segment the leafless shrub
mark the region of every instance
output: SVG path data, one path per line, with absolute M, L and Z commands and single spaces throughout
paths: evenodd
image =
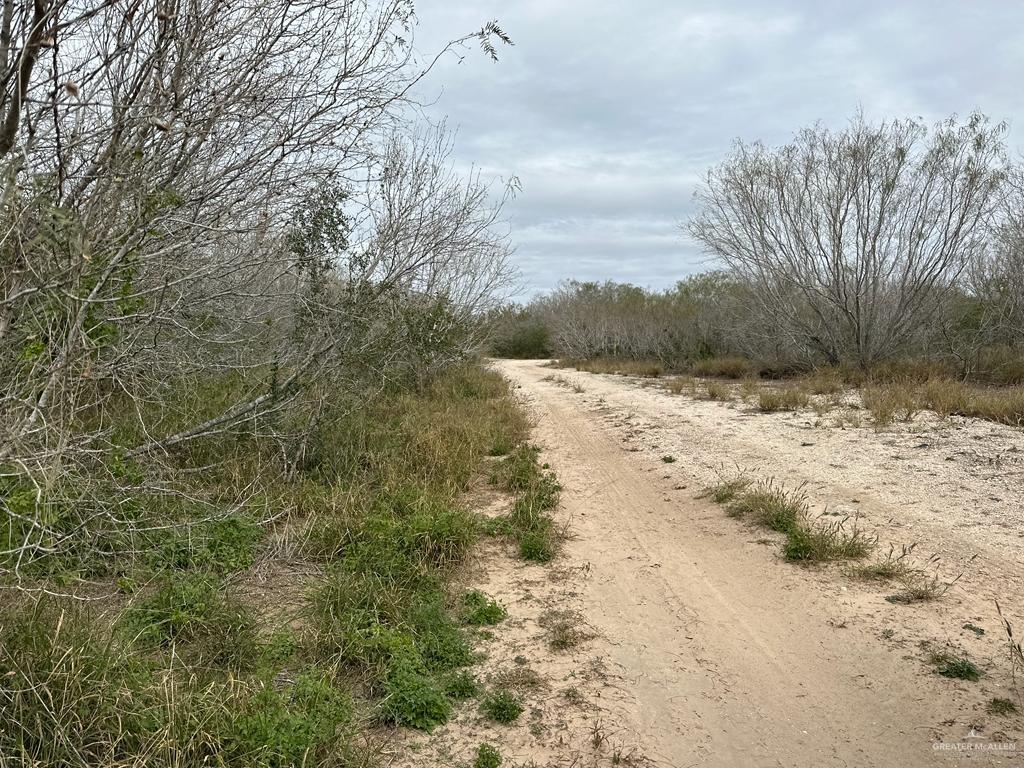
M 754 289 L 751 295 L 766 318 L 765 332 L 781 333 L 808 356 L 834 364 L 846 360 L 863 367 L 903 350 L 938 313 L 941 306 L 985 244 L 985 228 L 1007 176 L 1003 125 L 994 125 L 977 113 L 961 125 L 952 119 L 937 125 L 931 133 L 916 121 L 894 121 L 873 126 L 858 115 L 846 130 L 834 133 L 819 125 L 800 132 L 791 144 L 776 150 L 738 143 L 730 159 L 711 171 L 699 195 L 702 211 L 689 227 L 692 234 Z

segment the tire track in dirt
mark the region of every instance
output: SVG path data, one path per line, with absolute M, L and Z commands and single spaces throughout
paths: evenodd
M 693 499 L 695 485 L 678 490 L 679 475 L 686 472 L 686 456 L 681 450 L 671 478 L 661 476 L 650 456 L 624 450 L 622 434 L 566 388 L 542 380 L 551 372 L 535 361 L 501 361 L 498 369 L 520 385 L 537 418 L 536 439 L 564 485 L 561 514 L 571 522 L 566 557 L 573 562 L 589 562 L 592 574 L 582 592 L 584 612 L 617 669 L 619 694 L 604 701 L 619 728 L 631 734 L 647 756 L 666 766 L 925 766 L 950 764 L 932 743 L 963 740 L 971 724 L 978 693 L 932 674 L 917 660 L 878 640 L 878 628 L 856 600 L 837 599 L 837 588 L 817 573 L 779 563 L 774 552 L 712 505 Z M 971 764 L 1005 764 L 985 758 Z

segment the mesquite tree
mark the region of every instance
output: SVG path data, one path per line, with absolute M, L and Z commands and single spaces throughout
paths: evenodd
M 408 95 L 438 58 L 418 59 L 413 42 L 415 19 L 410 0 L 4 0 L 0 25 L 0 420 L 0 533 L 0 568 L 59 550 L 72 538 L 89 539 L 95 525 L 123 524 L 110 484 L 90 495 L 87 481 L 75 481 L 74 520 L 55 526 L 46 506 L 68 486 L 69 473 L 93 477 L 115 458 L 156 462 L 203 439 L 246 432 L 280 440 L 282 452 L 307 453 L 308 434 L 322 416 L 321 395 L 457 356 L 466 337 L 455 338 L 452 328 L 485 303 L 507 274 L 507 247 L 486 187 L 478 177 L 461 183 L 449 168 L 444 134 L 406 138 Z M 494 41 L 511 42 L 492 22 L 438 52 L 475 41 L 494 57 Z
M 981 115 L 972 115 L 963 125 L 952 118 L 929 130 L 919 122 L 899 120 L 872 125 L 859 115 L 847 129 L 836 132 L 818 126 L 800 132 L 791 143 L 778 149 L 737 143 L 731 157 L 709 173 L 698 197 L 702 210 L 689 226 L 691 234 L 752 288 L 768 329 L 814 359 L 867 365 L 898 353 L 933 321 L 946 298 L 985 246 L 986 226 L 1007 174 L 1003 125 L 993 125 Z

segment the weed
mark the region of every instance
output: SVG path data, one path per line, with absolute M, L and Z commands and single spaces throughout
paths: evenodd
M 384 682 L 383 689 L 384 695 L 381 705 L 383 719 L 394 724 L 430 731 L 437 725 L 446 723 L 451 713 L 451 704 L 447 696 L 425 672 L 420 669 L 414 661 L 404 658 L 400 658 L 392 663 Z
M 484 743 L 479 745 L 475 759 L 473 763 L 473 768 L 499 768 L 503 762 L 499 752 L 496 748 L 489 744 Z
M 896 604 L 910 604 L 918 602 L 925 602 L 941 598 L 947 591 L 963 577 L 964 571 L 948 582 L 940 579 L 937 572 L 929 575 L 926 570 L 929 566 L 937 566 L 940 559 L 938 555 L 932 555 L 926 562 L 924 568 L 918 569 L 910 569 L 898 579 L 903 590 L 885 598 L 889 602 Z
M 334 687 L 329 680 L 320 675 L 307 673 L 300 676 L 286 690 L 280 691 L 270 687 L 262 687 L 230 726 L 229 751 L 254 763 L 276 766 L 299 765 L 306 763 L 320 751 L 317 747 L 326 746 L 337 739 L 339 727 L 348 722 L 352 715 L 352 704 L 348 695 Z
M 676 457 L 670 455 L 666 455 L 661 457 L 662 462 L 667 464 L 676 463 Z
M 907 578 L 911 573 L 911 569 L 908 563 L 908 558 L 915 548 L 917 543 L 908 546 L 904 545 L 898 552 L 893 544 L 884 558 L 870 563 L 853 566 L 848 571 L 849 575 L 867 581 L 889 581 Z
M 1006 716 L 1014 714 L 1018 711 L 1016 704 L 1011 699 L 995 697 L 991 699 L 986 706 L 986 711 L 990 714 L 1000 716 Z
M 608 739 L 601 719 L 596 719 L 591 727 L 591 743 L 595 750 L 600 750 Z
M 975 664 L 965 657 L 947 657 L 937 661 L 936 673 L 941 676 L 949 678 L 964 680 L 975 682 L 981 679 L 982 671 Z
M 552 650 L 559 651 L 569 650 L 590 639 L 592 636 L 580 628 L 583 621 L 582 617 L 576 612 L 565 610 L 551 610 L 541 616 L 539 622 L 540 626 L 546 629 L 547 643 Z
M 445 693 L 452 701 L 463 701 L 474 697 L 478 694 L 479 687 L 474 676 L 469 672 L 464 670 L 456 673 L 449 678 L 445 686 Z
M 482 592 L 475 590 L 467 593 L 463 598 L 464 622 L 476 626 L 496 625 L 506 618 L 508 612 L 498 603 L 490 599 Z
M 483 700 L 480 707 L 482 713 L 493 721 L 504 724 L 510 724 L 516 721 L 525 709 L 522 703 L 512 692 L 505 689 L 500 689 L 487 695 Z
M 563 691 L 563 697 L 571 704 L 578 706 L 582 705 L 584 703 L 585 699 L 583 695 L 576 686 L 571 686 Z
M 1003 613 L 1000 605 L 997 600 L 996 608 L 1002 624 L 1008 648 L 1011 667 L 1015 680 L 1018 672 L 1024 668 L 1024 647 L 1019 639 L 1015 638 L 1013 627 L 1010 622 Z

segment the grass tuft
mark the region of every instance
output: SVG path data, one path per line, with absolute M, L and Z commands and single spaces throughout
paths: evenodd
M 746 488 L 727 503 L 726 509 L 728 516 L 746 519 L 760 526 L 779 532 L 785 533 L 792 529 L 809 512 L 803 486 L 789 490 L 769 479 Z
M 1011 699 L 997 697 L 991 699 L 986 706 L 986 711 L 990 714 L 1001 716 L 1008 716 L 1014 714 L 1018 711 L 1018 707 Z
M 752 481 L 741 474 L 729 479 L 722 479 L 718 483 L 705 487 L 697 496 L 697 498 L 709 498 L 714 502 L 720 504 L 725 504 L 732 501 L 744 492 L 750 485 Z
M 806 392 L 796 387 L 790 386 L 781 388 L 767 387 L 761 389 L 758 396 L 758 407 L 761 412 L 797 411 L 808 406 L 810 399 Z

